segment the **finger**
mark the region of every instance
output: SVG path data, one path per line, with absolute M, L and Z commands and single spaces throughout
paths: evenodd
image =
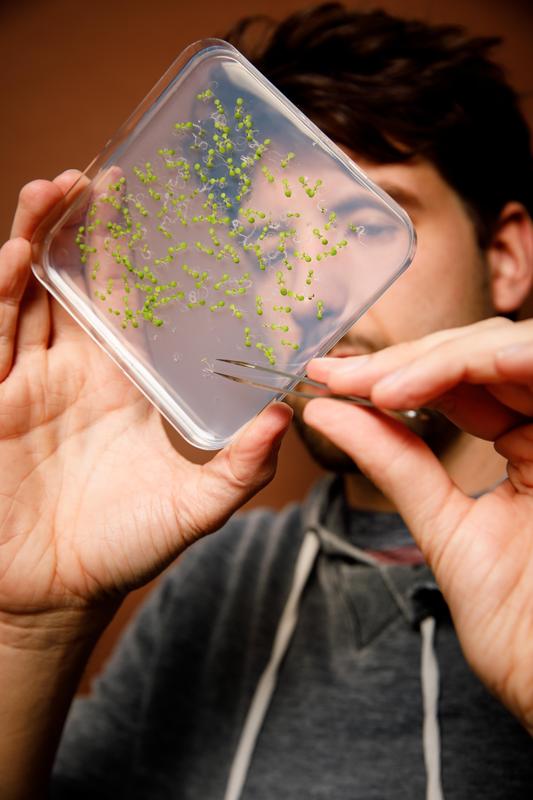
M 39 179 L 26 184 L 20 192 L 11 231 L 11 238 L 22 237 L 30 240 L 38 227 L 54 206 L 62 200 L 64 194 L 62 182 L 59 186 L 54 182 Z M 65 181 L 69 180 L 67 173 Z
M 526 385 L 522 385 L 509 381 L 499 384 L 490 384 L 486 385 L 486 389 L 492 396 L 498 400 L 501 405 L 505 406 L 509 409 L 514 409 L 517 416 L 531 416 L 531 410 L 533 407 L 533 395 L 531 382 Z M 524 380 L 528 377 L 524 375 Z
M 54 242 L 56 250 L 65 254 L 64 263 L 60 267 L 60 271 L 68 274 L 69 279 L 73 279 L 78 286 L 84 288 L 92 302 L 93 298 L 92 286 L 89 290 L 87 275 L 95 269 L 95 264 L 89 262 L 94 250 L 93 242 L 89 240 L 93 235 L 91 226 L 95 221 L 90 215 L 95 215 L 94 186 L 90 191 L 86 191 L 84 196 L 70 208 L 65 221 L 56 233 Z M 72 315 L 59 305 L 53 305 L 51 340 L 54 345 L 63 339 L 72 341 L 83 337 L 83 331 Z M 73 198 L 72 202 L 86 189 L 90 182 L 84 175 L 79 189 Z M 96 223 L 101 224 L 97 218 Z
M 20 203 L 16 213 L 13 229 L 19 229 L 29 236 L 33 235 L 49 214 L 63 199 L 66 193 L 76 184 L 81 191 L 84 180 L 78 170 L 67 170 L 56 177 L 53 182 L 43 181 L 35 181 L 22 190 Z M 50 335 L 50 300 L 46 289 L 31 275 L 21 305 L 16 345 L 17 351 L 22 353 L 48 347 Z M 59 310 L 56 303 L 55 310 Z
M 532 321 L 529 320 L 517 323 L 516 327 L 519 333 L 519 339 L 510 344 L 504 346 L 502 345 L 496 354 L 496 361 L 497 367 L 501 374 L 510 380 L 522 383 L 533 384 L 533 334 Z
M 98 177 L 85 197 L 73 218 L 63 228 L 60 235 L 64 238 L 63 246 L 70 254 L 73 269 L 95 312 L 104 316 L 114 324 L 126 329 L 120 333 L 131 341 L 138 337 L 137 346 L 142 348 L 142 341 L 129 322 L 125 326 L 127 310 L 136 291 L 131 285 L 131 278 L 121 258 L 132 258 L 128 246 L 131 233 L 127 228 L 124 217 L 124 203 L 125 185 L 122 172 L 119 167 L 111 167 Z M 54 341 L 65 336 L 72 338 L 80 335 L 80 328 L 62 311 L 57 314 L 59 325 L 54 325 Z
M 27 352 L 31 352 L 37 349 L 46 349 L 49 343 L 50 331 L 50 298 L 45 288 L 37 280 L 34 276 L 30 276 L 21 304 L 16 340 L 16 353 L 22 355 Z
M 202 493 L 206 501 L 204 505 L 206 512 L 205 517 L 198 516 L 195 526 L 195 535 L 211 531 L 216 528 L 245 502 L 270 481 L 274 474 L 277 461 L 277 456 L 282 439 L 288 428 L 292 417 L 292 411 L 285 403 L 276 403 L 267 407 L 262 413 L 243 428 L 233 442 L 202 467 Z
M 529 423 L 518 427 L 508 432 L 497 440 L 494 446 L 496 451 L 508 460 L 507 471 L 510 482 L 514 489 L 522 494 L 533 495 L 533 424 Z
M 111 167 L 101 178 L 93 188 L 84 226 L 85 232 L 86 260 L 83 268 L 86 290 L 98 309 L 119 312 L 122 318 L 124 298 L 124 280 L 127 269 L 120 259 L 126 256 L 131 262 L 132 254 L 128 246 L 131 238 L 131 231 L 127 231 L 123 215 L 125 187 L 122 170 L 117 167 Z M 132 291 L 128 281 L 128 288 Z
M 13 361 L 16 331 L 20 304 L 28 279 L 31 260 L 31 247 L 28 241 L 20 237 L 8 241 L 0 250 L 0 381 L 4 380 L 10 372 Z
M 514 412 L 489 391 L 486 387 L 461 383 L 442 396 L 431 402 L 431 407 L 436 409 L 442 413 L 459 428 L 476 437 L 493 441 L 524 420 L 522 414 Z
M 307 369 L 308 375 L 313 379 L 326 381 L 333 391 L 342 393 L 351 392 L 368 395 L 374 384 L 386 375 L 407 366 L 442 344 L 456 340 L 462 339 L 472 333 L 495 329 L 499 329 L 503 326 L 512 325 L 508 320 L 500 318 L 491 318 L 469 326 L 437 331 L 418 340 L 400 343 L 371 354 L 340 359 L 334 358 L 315 359 L 310 362 Z
M 527 336 L 527 331 L 519 329 L 506 319 L 495 318 L 465 327 L 430 335 L 421 340 L 389 348 L 367 358 L 357 359 L 344 359 L 339 368 L 333 366 L 327 382 L 334 392 L 365 393 L 379 406 L 386 408 L 417 408 L 423 405 L 437 408 L 459 427 L 476 436 L 492 441 L 520 422 L 523 414 L 528 412 L 523 395 L 501 389 L 491 392 L 480 386 L 468 386 L 462 382 L 471 378 L 481 383 L 483 378 L 497 379 L 498 369 L 493 357 L 503 337 Z M 533 410 L 533 398 L 529 399 L 529 411 Z
M 85 187 L 89 183 L 89 179 L 78 169 L 67 169 L 55 177 L 52 182 L 59 188 L 65 196 L 69 191 L 74 191 L 72 196 L 77 196 Z M 76 191 L 72 190 L 76 187 Z
M 377 405 L 387 408 L 416 408 L 444 394 L 461 382 L 477 384 L 486 383 L 501 383 L 503 379 L 494 355 L 504 346 L 533 337 L 533 329 L 529 320 L 524 328 L 507 320 L 503 324 L 497 323 L 486 326 L 478 325 L 463 329 L 461 334 L 427 349 L 422 346 L 419 351 L 414 347 L 408 364 L 377 377 L 375 369 L 372 377 L 375 382 L 369 394 Z M 359 384 L 359 373 L 366 370 L 364 366 L 354 372 L 352 382 L 348 370 L 342 372 L 338 370 L 331 374 L 329 385 L 335 391 L 354 391 L 354 384 Z M 383 357 L 388 358 L 385 351 Z
M 350 456 L 362 471 L 396 506 L 409 527 L 429 564 L 435 569 L 449 540 L 449 532 L 455 529 L 473 503 L 452 482 L 442 466 L 423 441 L 398 422 L 375 412 L 326 399 L 317 399 L 308 403 L 304 411 L 304 421 L 317 429 Z

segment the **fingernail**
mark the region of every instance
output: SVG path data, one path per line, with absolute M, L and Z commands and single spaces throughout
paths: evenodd
M 323 369 L 329 369 L 335 366 L 337 359 L 333 358 L 325 357 L 321 357 L 317 358 L 314 358 L 309 361 L 307 367 L 317 367 Z
M 342 376 L 349 375 L 366 365 L 370 360 L 370 355 L 362 355 L 341 359 L 331 359 L 337 362 L 334 366 L 335 374 Z

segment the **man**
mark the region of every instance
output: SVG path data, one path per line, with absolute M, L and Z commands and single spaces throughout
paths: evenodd
M 310 447 L 340 476 L 319 486 L 303 507 L 291 507 L 280 515 L 259 511 L 233 519 L 216 535 L 195 543 L 147 603 L 91 697 L 74 703 L 59 751 L 50 790 L 53 798 L 130 796 L 139 798 L 410 797 L 529 798 L 533 781 L 533 706 L 531 582 L 533 537 L 529 466 L 533 334 L 529 323 L 485 319 L 517 312 L 530 291 L 533 273 L 531 161 L 526 127 L 498 68 L 487 59 L 488 42 L 465 39 L 459 31 L 403 22 L 380 13 L 359 14 L 331 4 L 290 17 L 251 55 L 262 70 L 362 164 L 372 178 L 406 205 L 417 227 L 419 246 L 413 266 L 348 334 L 332 355 L 364 357 L 313 362 L 309 370 L 335 388 L 369 394 L 385 409 L 438 405 L 463 431 L 441 420 L 419 431 L 430 446 L 390 417 L 322 399 L 294 411 Z M 240 504 L 270 478 L 289 412 L 281 403 L 268 409 L 205 468 L 187 464 L 167 444 L 157 413 L 34 282 L 28 285 L 29 239 L 37 224 L 73 179 L 66 173 L 52 183 L 34 182 L 22 191 L 10 240 L 0 252 L 2 422 L 0 432 L 2 479 L 0 578 L 2 717 L 0 784 L 3 798 L 44 797 L 57 743 L 78 677 L 96 639 L 127 591 L 152 577 L 199 537 L 220 527 Z M 242 46 L 248 26 L 242 24 L 228 38 Z

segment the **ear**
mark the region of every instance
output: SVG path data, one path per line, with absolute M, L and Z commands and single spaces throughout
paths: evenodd
M 533 285 L 533 222 L 524 206 L 516 202 L 510 202 L 503 208 L 490 244 L 486 252 L 490 270 L 491 287 L 493 306 L 498 313 L 507 313 L 517 310 L 525 301 Z

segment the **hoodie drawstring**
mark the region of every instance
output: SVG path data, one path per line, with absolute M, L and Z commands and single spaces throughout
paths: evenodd
M 308 530 L 301 546 L 295 567 L 292 586 L 278 625 L 270 658 L 260 678 L 250 705 L 232 764 L 224 798 L 224 800 L 239 800 L 246 779 L 256 742 L 275 689 L 280 665 L 290 644 L 298 617 L 299 602 L 320 549 L 319 539 L 314 531 Z
M 281 663 L 289 647 L 296 626 L 301 598 L 320 550 L 320 539 L 314 528 L 308 528 L 302 543 L 295 566 L 292 585 L 278 625 L 269 660 L 258 682 L 250 704 L 232 763 L 223 800 L 240 800 L 258 737 L 275 690 Z M 440 736 L 438 718 L 439 670 L 434 644 L 436 623 L 434 616 L 425 616 L 420 623 L 421 641 L 421 660 L 420 665 L 423 706 L 423 747 L 426 775 L 426 800 L 443 800 L 441 776 Z
M 422 640 L 421 661 L 421 678 L 423 705 L 423 742 L 424 758 L 427 778 L 426 785 L 426 800 L 443 800 L 443 794 L 441 782 L 440 743 L 440 735 L 438 718 L 439 668 L 434 646 L 435 630 L 435 617 L 427 616 L 420 622 L 420 628 Z

